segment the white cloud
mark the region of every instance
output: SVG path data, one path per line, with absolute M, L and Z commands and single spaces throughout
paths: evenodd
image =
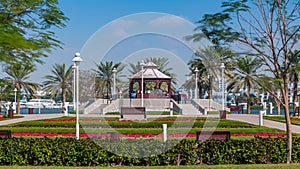
M 121 37 L 127 36 L 128 34 L 124 29 L 120 28 L 115 28 L 113 32 L 112 33 L 114 36 Z
M 165 25 L 172 26 L 176 26 L 180 25 L 185 24 L 185 23 L 184 19 L 179 17 L 166 15 L 167 16 L 162 16 L 157 18 L 150 21 L 149 24 L 151 26 L 160 26 Z
M 138 23 L 136 21 L 130 20 L 119 19 L 114 22 L 112 22 L 111 26 L 114 27 L 128 27 L 126 28 L 134 26 Z

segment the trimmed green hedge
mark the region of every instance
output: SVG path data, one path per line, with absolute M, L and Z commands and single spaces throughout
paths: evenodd
M 21 165 L 58 166 L 105 166 L 120 165 L 133 166 L 131 165 L 142 166 L 191 165 L 202 164 L 255 164 L 278 163 L 284 163 L 286 160 L 286 138 L 259 138 L 243 141 L 239 140 L 221 141 L 208 141 L 197 144 L 194 139 L 186 139 L 182 140 L 177 144 L 178 140 L 169 140 L 165 144 L 159 139 L 99 139 L 94 140 L 90 139 L 81 139 L 78 141 L 73 138 L 31 138 L 27 139 L 23 138 L 4 139 L 0 139 L 0 165 Z M 294 138 L 293 145 L 293 154 L 292 156 L 293 162 L 300 162 L 300 138 Z M 117 150 L 118 154 L 111 153 Z
M 247 123 L 229 120 L 221 119 L 222 120 L 218 119 L 206 118 L 208 119 L 202 118 L 198 118 L 195 120 L 202 120 L 201 122 L 191 121 L 181 122 L 173 122 L 167 121 L 169 122 L 161 121 L 156 121 L 148 122 L 150 121 L 134 122 L 127 121 L 127 122 L 114 121 L 108 122 L 109 121 L 104 122 L 82 121 L 80 119 L 80 125 L 85 126 L 113 126 L 138 127 L 161 127 L 163 123 L 164 124 L 171 126 L 175 123 L 176 123 L 176 126 L 190 126 L 201 127 L 205 126 L 207 127 L 214 126 L 230 128 L 231 127 L 249 127 L 249 128 L 258 126 Z M 62 128 L 63 127 L 68 128 L 73 127 L 71 128 L 75 128 L 75 121 L 67 122 L 46 122 L 43 120 L 38 120 L 34 121 L 28 121 L 19 123 L 11 124 L 4 127 L 58 127 Z M 160 118 L 163 119 L 168 120 L 173 119 L 177 119 L 175 118 Z M 203 120 L 206 120 L 206 122 L 203 122 Z M 61 119 L 56 119 L 59 120 Z M 158 120 L 160 119 L 155 119 Z

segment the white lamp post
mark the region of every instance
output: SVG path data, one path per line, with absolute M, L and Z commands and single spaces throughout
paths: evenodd
M 73 110 L 76 110 L 76 99 L 75 101 L 76 97 L 76 66 L 75 61 L 72 67 L 73 71 Z
M 117 69 L 115 68 L 114 67 L 112 71 L 113 73 L 113 97 L 112 95 L 113 99 L 116 94 L 116 75 Z
M 144 81 L 143 77 L 144 67 L 144 61 L 142 60 L 140 64 L 142 67 L 142 75 L 141 79 L 142 77 L 141 82 L 142 80 L 141 89 L 141 106 L 144 107 L 143 95 L 144 91 L 143 93 L 144 88 L 143 90 L 144 86 Z
M 195 71 L 195 99 L 198 99 L 198 86 L 197 81 L 198 83 L 198 76 L 197 78 L 198 74 L 199 71 L 197 67 L 196 68 L 194 71 Z
M 224 77 L 224 71 L 225 67 L 224 63 L 221 63 L 221 77 L 222 85 L 221 83 L 222 87 L 222 111 L 226 110 L 225 109 L 225 104 L 224 106 L 225 102 L 225 91 L 224 93 L 225 89 L 224 90 L 225 85 L 224 80 L 225 82 Z
M 73 61 L 76 67 L 76 139 L 79 140 L 79 64 L 82 60 L 83 61 L 80 57 L 80 53 L 76 51 L 75 56 L 72 61 Z
M 16 100 L 16 92 L 18 91 L 17 88 L 14 88 L 13 92 L 14 90 L 14 104 L 13 105 L 15 112 L 17 112 L 16 109 L 17 109 Z
M 39 105 L 38 108 L 39 106 L 38 113 L 41 114 L 41 109 L 40 111 L 41 107 L 40 103 L 41 95 L 40 91 L 36 91 L 39 93 L 37 93 L 38 97 L 38 101 Z

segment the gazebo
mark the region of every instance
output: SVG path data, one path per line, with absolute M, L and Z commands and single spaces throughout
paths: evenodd
M 171 80 L 172 78 L 159 71 L 157 68 L 157 65 L 152 62 L 150 62 L 144 65 L 143 73 L 142 71 L 140 71 L 129 78 L 130 79 L 129 92 L 129 96 L 132 98 L 141 98 L 141 86 L 143 80 L 143 98 L 166 98 L 170 96 L 171 92 Z

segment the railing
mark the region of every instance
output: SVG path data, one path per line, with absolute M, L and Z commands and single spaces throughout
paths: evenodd
M 173 110 L 179 113 L 180 114 L 182 114 L 182 109 L 177 102 L 173 99 L 172 99 L 169 101 L 173 102 Z
M 205 116 L 207 114 L 205 108 L 203 108 L 194 98 L 193 100 L 192 98 L 191 103 L 199 112 L 204 114 Z

